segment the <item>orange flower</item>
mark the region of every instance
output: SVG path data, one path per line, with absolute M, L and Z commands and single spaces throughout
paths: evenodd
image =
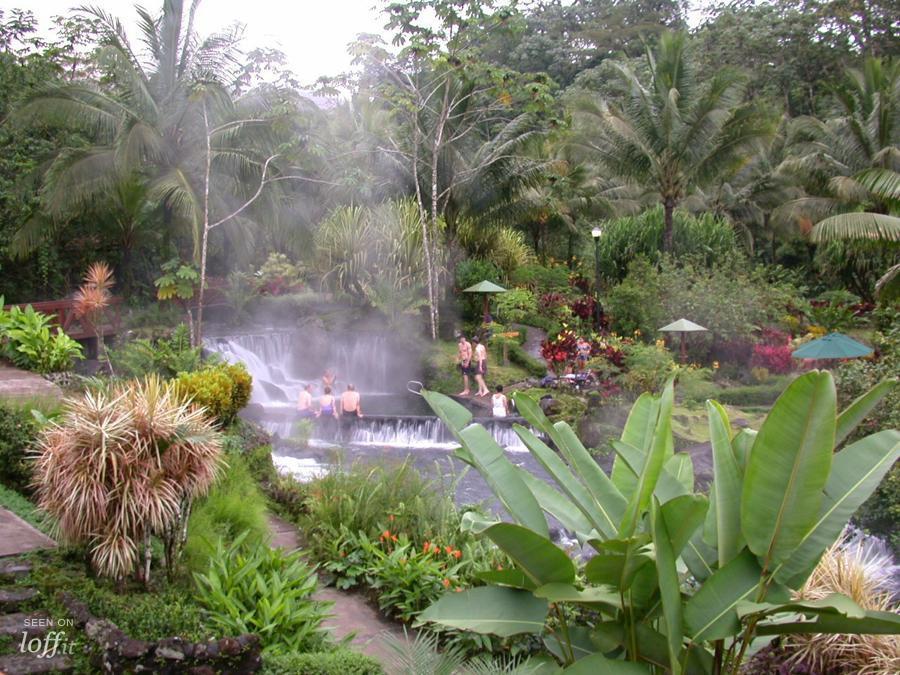
M 454 591 L 458 593 L 463 591 L 463 588 L 461 587 L 456 587 Z
M 392 514 L 390 514 L 388 518 L 389 521 L 392 522 L 395 520 L 395 516 Z
M 397 535 L 393 535 L 392 534 L 391 539 L 393 542 L 397 542 L 398 541 L 398 537 Z
M 462 556 L 462 552 L 459 550 L 455 550 L 454 552 L 453 550 L 453 555 L 457 560 L 461 558 Z
M 382 533 L 382 537 L 386 539 L 389 539 L 391 536 L 391 532 L 388 530 L 386 530 Z
M 430 549 L 430 542 L 426 541 L 424 544 L 423 548 L 423 552 L 426 553 L 428 553 Z
M 453 548 L 450 546 L 445 546 L 444 550 L 448 555 L 452 555 L 453 551 Z
M 442 582 L 442 583 L 445 588 L 449 588 L 450 584 L 451 583 L 449 579 L 445 578 L 444 578 Z

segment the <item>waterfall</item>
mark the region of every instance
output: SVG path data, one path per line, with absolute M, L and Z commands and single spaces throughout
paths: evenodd
M 374 393 L 404 390 L 411 364 L 405 362 L 404 355 L 390 345 L 386 336 L 377 334 L 349 335 L 345 338 L 313 332 L 269 331 L 261 334 L 247 334 L 203 339 L 205 348 L 220 355 L 225 360 L 232 363 L 242 362 L 253 377 L 254 384 L 251 402 L 266 406 L 284 406 L 293 404 L 306 382 L 318 382 L 328 367 L 336 374 L 339 388 L 351 381 L 363 392 Z
M 368 418 L 364 417 L 356 421 L 348 439 L 344 439 L 350 446 L 418 449 L 437 449 L 452 450 L 459 445 L 437 417 L 384 417 Z M 511 452 L 527 452 L 527 449 L 508 423 L 484 420 L 482 424 L 491 434 L 500 446 Z M 295 421 L 283 420 L 264 420 L 261 425 L 268 433 L 287 440 L 293 435 Z M 313 441 L 325 442 L 320 433 L 313 432 Z

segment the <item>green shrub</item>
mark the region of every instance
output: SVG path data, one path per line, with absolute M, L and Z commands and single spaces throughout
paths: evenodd
M 326 616 L 330 603 L 315 601 L 312 596 L 317 586 L 317 579 L 313 569 L 302 560 L 299 552 L 289 554 L 267 546 L 245 547 L 246 532 L 227 545 L 220 541 L 206 573 L 196 573 L 198 599 L 207 608 L 212 624 L 225 634 L 254 633 L 260 636 L 264 652 L 300 652 L 320 648 L 325 641 L 325 632 L 321 625 Z
M 216 553 L 219 542 L 235 540 L 242 532 L 248 532 L 244 542 L 250 547 L 267 545 L 269 534 L 266 501 L 251 473 L 245 456 L 230 451 L 227 456 L 228 465 L 211 489 L 208 495 L 195 503 L 188 525 L 188 537 L 184 551 L 184 559 L 191 571 L 202 571 L 208 567 L 210 557 Z
M 204 641 L 213 635 L 203 616 L 203 608 L 196 602 L 190 589 L 183 581 L 173 584 L 166 583 L 164 575 L 157 577 L 152 591 L 130 585 L 125 588 L 113 581 L 88 575 L 82 549 L 56 549 L 41 552 L 30 559 L 34 567 L 28 580 L 35 585 L 41 596 L 49 601 L 62 591 L 70 593 L 86 604 L 93 615 L 110 620 L 130 636 L 146 640 L 156 640 L 176 636 L 192 641 Z
M 720 403 L 739 407 L 744 406 L 767 406 L 773 404 L 787 386 L 789 379 L 785 378 L 771 378 L 762 384 L 733 387 L 719 390 L 716 394 L 716 398 Z
M 265 486 L 274 482 L 277 478 L 277 472 L 272 457 L 272 449 L 271 445 L 263 445 L 244 451 L 243 456 L 249 470 L 256 482 Z
M 628 274 L 622 282 L 612 288 L 605 300 L 605 309 L 610 317 L 610 330 L 623 336 L 633 336 L 637 330 L 646 337 L 653 336 L 663 324 L 664 317 L 661 302 L 661 291 L 658 271 L 645 258 L 641 257 L 631 262 L 628 268 Z
M 237 414 L 249 401 L 252 384 L 252 378 L 243 364 L 218 364 L 197 371 L 179 374 L 175 381 L 176 387 L 180 394 L 191 398 L 194 403 L 207 409 L 209 415 L 218 421 L 223 427 L 233 422 Z
M 541 359 L 537 359 L 527 353 L 521 345 L 512 342 L 508 347 L 508 355 L 510 362 L 526 369 L 530 375 L 540 377 L 546 375 L 547 371 L 547 367 L 546 362 Z
M 27 451 L 34 443 L 38 429 L 34 418 L 27 411 L 11 408 L 0 404 L 0 482 L 13 489 L 20 492 L 28 492 L 31 479 L 31 472 L 30 461 L 27 457 Z
M 842 331 L 853 327 L 856 322 L 852 306 L 860 302 L 859 297 L 847 291 L 840 290 L 821 293 L 816 300 L 812 302 L 808 313 L 808 317 L 811 324 L 824 328 L 827 332 Z
M 512 289 L 498 295 L 495 302 L 496 319 L 504 323 L 521 323 L 538 313 L 537 300 L 532 292 L 526 289 Z
M 659 205 L 636 216 L 627 216 L 612 220 L 605 225 L 600 244 L 600 268 L 603 275 L 611 282 L 618 282 L 625 278 L 632 260 L 642 256 L 656 263 L 661 259 L 664 220 L 663 207 Z M 699 217 L 677 209 L 674 214 L 673 255 L 677 258 L 694 255 L 706 266 L 710 266 L 726 258 L 739 248 L 733 227 L 727 222 L 707 213 Z M 592 253 L 585 259 L 591 259 Z
M 52 317 L 36 311 L 29 305 L 24 309 L 14 306 L 8 311 L 3 309 L 3 297 L 0 295 L 0 355 L 4 356 L 18 367 L 41 373 L 62 372 L 71 370 L 75 360 L 83 358 L 82 346 L 60 330 L 51 330 Z
M 623 378 L 624 386 L 635 393 L 641 393 L 647 391 L 655 392 L 661 389 L 675 368 L 675 364 L 670 352 L 664 348 L 653 345 L 645 345 L 641 343 L 636 343 L 624 347 L 626 372 Z
M 324 652 L 281 654 L 265 655 L 261 675 L 383 675 L 384 671 L 380 664 L 371 657 L 345 649 L 339 649 L 331 652 Z
M 523 286 L 529 288 L 533 293 L 562 292 L 569 290 L 569 278 L 570 270 L 563 265 L 547 266 L 536 264 L 529 264 L 517 268 L 510 274 L 510 283 L 516 286 Z
M 126 377 L 140 377 L 147 374 L 155 373 L 167 378 L 172 378 L 182 372 L 193 372 L 201 367 L 201 351 L 199 347 L 195 348 L 191 347 L 189 327 L 185 324 L 181 324 L 167 337 L 160 337 L 155 340 L 147 339 L 138 339 L 127 342 L 116 348 L 109 351 L 109 358 L 117 374 Z

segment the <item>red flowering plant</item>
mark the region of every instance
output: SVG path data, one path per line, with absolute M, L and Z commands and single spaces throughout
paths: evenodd
M 577 353 L 577 345 L 578 335 L 571 329 L 565 326 L 556 337 L 542 341 L 541 353 L 551 370 L 558 376 L 564 374 L 567 367 L 574 364 Z
M 778 374 L 786 373 L 793 369 L 794 363 L 791 356 L 792 350 L 789 334 L 776 328 L 770 327 L 763 327 L 760 331 L 760 343 L 753 346 L 750 362 L 751 367 L 758 368 L 765 368 L 769 373 Z
M 570 303 L 570 308 L 573 315 L 578 318 L 584 321 L 590 320 L 594 315 L 596 304 L 594 298 L 588 295 L 584 295 Z

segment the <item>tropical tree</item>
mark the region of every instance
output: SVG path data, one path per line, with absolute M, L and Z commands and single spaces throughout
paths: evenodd
M 699 82 L 686 48 L 687 36 L 683 33 L 664 33 L 655 51 L 648 49 L 646 56 L 649 75 L 645 81 L 625 63 L 614 63 L 614 71 L 626 93 L 619 99 L 584 100 L 576 117 L 576 142 L 609 174 L 655 195 L 663 205 L 665 214 L 664 249 L 669 252 L 672 247 L 673 212 L 682 200 L 699 187 L 708 186 L 741 167 L 758 144 L 771 133 L 772 123 L 756 106 L 744 101 L 744 79 L 735 71 L 723 67 L 704 82 Z
M 801 222 L 812 224 L 811 239 L 818 243 L 845 240 L 877 240 L 889 242 L 900 242 L 900 101 L 900 60 L 867 58 L 862 69 L 848 69 L 843 87 L 835 90 L 840 114 L 825 121 L 807 117 L 796 120 L 793 131 L 794 155 L 783 162 L 784 169 L 794 173 L 806 189 L 807 196 L 788 202 L 779 210 Z M 900 266 L 895 265 L 878 283 L 880 289 L 897 277 Z

